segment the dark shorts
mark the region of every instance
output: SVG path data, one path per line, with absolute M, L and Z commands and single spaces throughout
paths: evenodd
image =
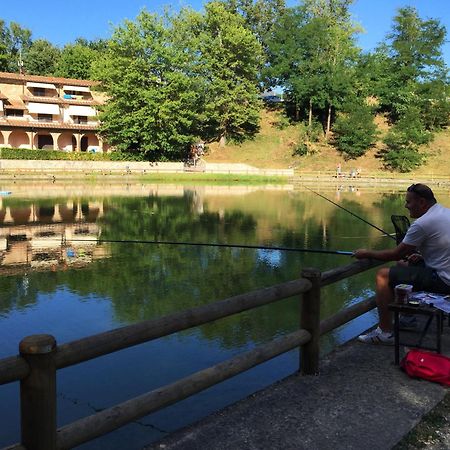
M 398 265 L 390 268 L 389 273 L 389 283 L 392 288 L 399 284 L 408 284 L 412 285 L 414 291 L 424 291 L 445 294 L 450 294 L 450 285 L 447 285 L 438 275 L 435 270 L 424 266 L 402 266 Z

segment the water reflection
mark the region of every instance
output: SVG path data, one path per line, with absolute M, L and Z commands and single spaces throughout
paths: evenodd
M 7 206 L 0 210 L 0 275 L 11 275 L 27 273 L 31 270 L 38 271 L 53 270 L 64 270 L 70 267 L 82 267 L 97 259 L 109 256 L 109 250 L 107 245 L 97 243 L 101 233 L 101 228 L 95 221 L 103 216 L 103 204 L 96 202 L 77 203 L 70 202 L 41 205 L 33 203 L 27 206 Z
M 182 242 L 226 243 L 336 250 L 350 250 L 364 246 L 385 247 L 388 240 L 377 231 L 308 191 L 279 189 L 167 186 L 138 186 L 108 195 L 65 196 L 36 191 L 40 198 L 12 196 L 0 204 L 1 279 L 0 320 L 0 358 L 16 353 L 19 341 L 24 335 L 44 332 L 55 335 L 58 342 L 65 342 L 126 324 L 157 317 L 298 277 L 303 267 L 317 267 L 324 270 L 351 262 L 347 257 L 309 253 L 297 253 L 250 249 L 175 246 L 103 242 L 110 240 L 166 240 Z M 215 363 L 298 327 L 298 297 L 178 334 L 172 337 L 127 350 L 62 371 L 58 376 L 59 423 L 63 424 L 93 412 L 87 405 L 100 409 Z M 255 369 L 188 401 L 145 418 L 154 428 L 136 426 L 88 444 L 82 448 L 139 448 L 162 434 L 156 429 L 172 430 L 295 371 L 298 353 L 293 352 Z M 373 190 L 332 188 L 320 192 L 384 229 L 391 230 L 390 214 L 403 212 L 403 193 L 392 189 L 380 193 Z M 374 274 L 366 273 L 327 287 L 323 293 L 322 310 L 324 318 L 372 292 Z M 18 440 L 18 405 L 12 387 L 0 387 L 0 393 L 6 401 L 0 402 L 0 416 L 8 421 L 7 434 L 0 437 L 0 447 Z M 324 349 L 329 349 L 362 330 L 371 321 L 369 316 L 323 338 Z

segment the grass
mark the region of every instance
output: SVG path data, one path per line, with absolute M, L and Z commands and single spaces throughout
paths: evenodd
M 432 446 L 437 446 L 433 448 L 445 448 L 440 444 L 448 443 L 450 438 L 450 391 L 444 398 L 433 410 L 423 417 L 422 421 L 395 446 L 392 450 L 410 450 L 423 449 Z
M 62 172 L 51 172 L 51 175 L 47 174 L 40 174 L 39 178 L 46 181 L 52 180 L 54 175 L 56 181 L 72 181 L 81 180 L 94 183 L 113 180 L 124 182 L 130 181 L 137 182 L 151 182 L 178 183 L 196 185 L 200 184 L 217 185 L 243 184 L 250 185 L 258 185 L 273 184 L 280 185 L 288 183 L 288 177 L 278 176 L 235 174 L 194 173 L 148 173 L 144 175 L 115 173 L 102 175 L 102 174 L 91 172 L 68 173 Z M 20 174 L 16 173 L 15 177 L 17 180 L 36 179 L 36 175 L 25 173 Z M 2 178 L 11 179 L 10 175 Z
M 252 141 L 247 141 L 240 145 L 230 144 L 221 149 L 217 143 L 210 144 L 208 153 L 204 159 L 208 162 L 246 163 L 259 168 L 295 168 L 297 173 L 335 173 L 337 164 L 341 163 L 343 173 L 349 173 L 351 169 L 360 168 L 362 176 L 366 175 L 375 176 L 379 178 L 412 178 L 416 177 L 433 178 L 439 178 L 450 177 L 450 129 L 445 130 L 437 134 L 433 142 L 423 149 L 428 155 L 426 163 L 418 169 L 407 174 L 402 174 L 385 170 L 382 161 L 377 155 L 382 146 L 381 142 L 378 142 L 375 148 L 371 149 L 363 156 L 355 160 L 346 160 L 334 147 L 323 142 L 316 145 L 314 154 L 302 157 L 294 155 L 294 148 L 298 144 L 299 132 L 298 126 L 290 125 L 284 129 L 279 129 L 277 125 L 280 115 L 279 111 L 266 111 L 262 112 L 260 133 Z M 384 117 L 377 117 L 376 122 L 382 137 L 389 127 Z

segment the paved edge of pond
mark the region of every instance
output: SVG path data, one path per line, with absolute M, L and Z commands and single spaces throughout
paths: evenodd
M 394 348 L 386 346 L 368 346 L 353 340 L 321 359 L 321 373 L 318 377 L 293 375 L 163 439 L 144 448 L 144 450 L 245 449 L 312 449 L 322 450 L 341 449 L 370 450 L 391 449 L 421 421 L 422 417 L 434 408 L 445 396 L 446 388 L 428 381 L 411 379 L 393 364 Z M 450 328 L 446 326 L 443 337 L 444 353 L 448 354 L 450 349 Z

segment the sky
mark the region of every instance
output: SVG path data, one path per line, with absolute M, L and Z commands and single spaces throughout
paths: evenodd
M 33 40 L 40 38 L 45 39 L 60 47 L 67 43 L 73 42 L 78 36 L 91 40 L 98 38 L 109 38 L 114 27 L 122 23 L 124 19 L 134 19 L 144 7 L 151 12 L 161 13 L 166 5 L 170 5 L 174 10 L 187 5 L 199 10 L 202 8 L 203 0 L 152 0 L 54 0 L 0 0 L 0 18 L 8 23 L 12 21 L 17 22 L 22 26 L 31 30 Z M 366 51 L 373 50 L 384 38 L 391 28 L 393 18 L 398 8 L 406 6 L 414 6 L 422 19 L 431 18 L 439 19 L 448 31 L 448 39 L 450 39 L 450 0 L 355 0 L 351 9 L 354 19 L 362 25 L 365 31 L 358 39 L 359 46 Z M 450 66 L 450 45 L 448 41 L 444 48 L 444 57 L 448 66 Z M 290 6 L 298 4 L 296 0 L 287 0 Z

